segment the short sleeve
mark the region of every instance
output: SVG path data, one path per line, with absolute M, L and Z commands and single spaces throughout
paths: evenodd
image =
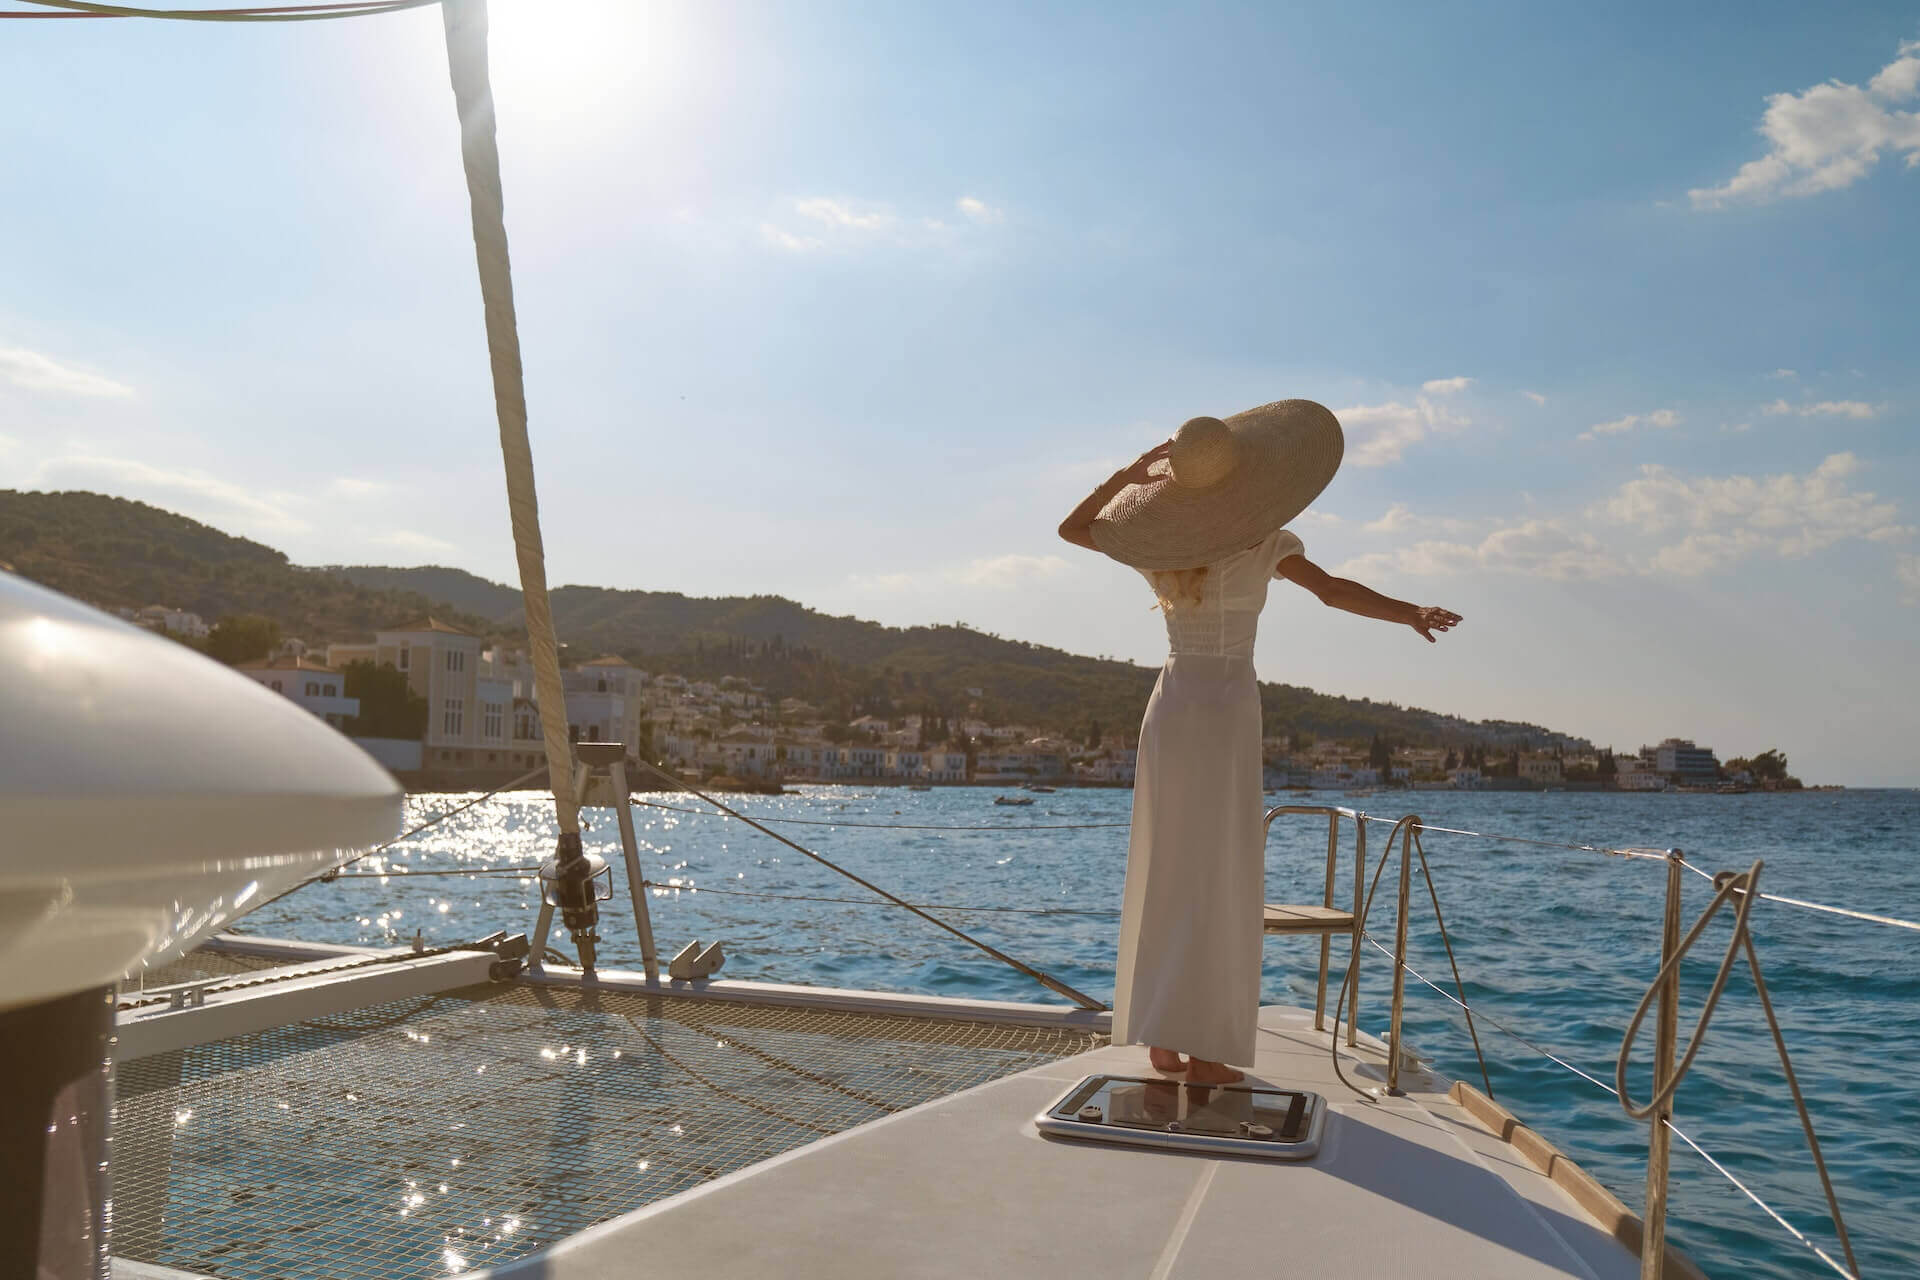
M 1269 553 L 1269 569 L 1273 576 L 1278 577 L 1277 567 L 1280 561 L 1292 556 L 1304 555 L 1304 545 L 1301 539 L 1290 530 L 1282 529 L 1275 534 Z

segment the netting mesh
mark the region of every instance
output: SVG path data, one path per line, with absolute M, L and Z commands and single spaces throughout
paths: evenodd
M 120 1068 L 113 1146 L 114 1254 L 226 1278 L 438 1277 L 520 1256 L 562 1236 L 836 1131 L 1105 1042 L 1088 1032 L 522 986 L 479 988 L 358 1010 L 133 1062 Z

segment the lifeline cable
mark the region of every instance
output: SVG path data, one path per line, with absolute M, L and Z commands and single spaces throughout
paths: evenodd
M 281 22 L 316 21 L 360 17 L 425 7 L 441 0 L 354 0 L 350 3 L 280 5 L 221 9 L 160 9 L 99 3 L 88 0 L 23 0 L 57 12 L 0 12 L 0 18 L 59 19 L 139 18 L 212 22 Z
M 1131 826 L 1130 822 L 1110 822 L 1067 824 L 1030 824 L 1012 825 L 990 824 L 893 824 L 821 819 L 788 818 L 703 811 L 631 797 L 630 802 L 636 806 L 702 817 L 732 817 L 778 825 L 802 825 L 890 830 L 986 831 L 1072 830 L 1126 828 Z
M 640 767 L 677 788 L 687 791 L 733 817 L 895 904 L 910 911 L 1090 1011 L 1107 1011 L 1109 1006 L 947 923 L 753 819 L 739 813 L 664 769 L 645 760 L 639 760 Z
M 1857 1276 L 1832 1258 L 1780 1213 L 1770 1205 L 1688 1134 L 1669 1119 L 1663 1119 L 1664 1127 L 1686 1145 L 1797 1241 L 1847 1280 L 1858 1280 Z M 1620 1094 L 1615 1088 L 1534 1041 L 1483 1010 L 1479 1016 L 1483 1020 L 1542 1057 L 1617 1099 Z M 1411 976 L 1447 1001 L 1465 1010 L 1466 1006 L 1452 994 L 1434 983 L 1408 963 L 1400 966 Z M 1393 952 L 1370 934 L 1365 934 L 1365 941 L 1384 956 L 1393 959 Z
M 1616 1059 L 1615 1084 L 1622 1109 L 1633 1119 L 1647 1119 L 1669 1103 L 1697 1055 L 1737 956 L 1744 952 L 1817 1173 L 1849 1268 L 1857 1275 L 1859 1269 L 1813 1125 L 1772 1006 L 1748 923 L 1764 862 L 1756 859 L 1746 872 L 1715 875 L 1716 894 L 1664 962 L 1631 1017 Z M 1631 1051 L 1645 1017 L 1662 990 L 1671 983 L 1677 995 L 1679 966 L 1712 919 L 1737 895 L 1732 934 L 1683 1055 L 1672 1065 L 1666 1081 L 1642 1104 L 1635 1104 L 1628 1093 L 1627 1074 Z

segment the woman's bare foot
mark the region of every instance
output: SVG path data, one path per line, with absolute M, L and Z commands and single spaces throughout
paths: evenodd
M 1179 1074 L 1188 1070 L 1188 1062 L 1176 1051 L 1155 1046 L 1149 1046 L 1149 1064 L 1157 1071 L 1169 1074 Z
M 1222 1063 L 1193 1057 L 1188 1072 L 1188 1082 L 1195 1084 L 1230 1084 L 1239 1082 L 1245 1079 L 1245 1073 Z

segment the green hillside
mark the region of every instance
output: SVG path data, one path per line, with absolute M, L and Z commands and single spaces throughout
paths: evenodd
M 976 708 L 985 718 L 1084 735 L 1096 720 L 1108 734 L 1136 726 L 1158 669 L 1092 658 L 954 626 L 898 628 L 826 614 L 778 596 L 703 598 L 671 593 L 564 585 L 551 595 L 558 634 L 576 658 L 612 651 L 644 665 L 708 679 L 737 674 L 763 684 L 775 698 L 798 697 L 836 718 L 921 712 L 954 719 Z M 517 590 L 447 567 L 296 567 L 279 551 L 141 503 L 93 494 L 0 491 L 0 558 L 22 575 L 106 608 L 162 603 L 199 613 L 210 622 L 226 614 L 262 613 L 309 642 L 354 638 L 428 612 L 512 644 L 524 640 Z M 1378 734 L 1404 744 L 1586 745 L 1584 741 L 1529 724 L 1481 721 L 1270 683 L 1261 685 L 1266 732 L 1360 741 Z
M 142 503 L 85 492 L 25 492 L 0 490 L 0 559 L 22 576 L 107 609 L 161 604 L 198 613 L 210 623 L 225 615 L 256 613 L 276 619 L 283 634 L 315 642 L 353 638 L 377 626 L 391 625 L 429 610 L 429 598 L 407 589 L 369 589 L 333 572 L 292 566 L 282 552 Z M 485 627 L 483 619 L 468 617 L 467 625 Z

